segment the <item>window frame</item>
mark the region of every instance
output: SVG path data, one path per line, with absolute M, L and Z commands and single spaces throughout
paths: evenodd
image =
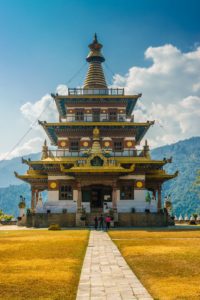
M 72 185 L 68 184 L 61 184 L 59 187 L 59 200 L 73 200 L 73 189 Z
M 132 183 L 125 183 L 127 184 L 122 184 L 120 187 L 120 200 L 134 200 L 134 184 Z M 129 192 L 128 189 L 128 188 L 130 188 Z M 122 194 L 122 193 L 124 193 L 123 197 Z
M 69 151 L 72 152 L 79 152 L 80 148 L 80 141 L 78 140 L 70 140 L 69 147 Z M 76 143 L 77 148 L 76 149 L 74 144 L 73 146 L 73 143 Z

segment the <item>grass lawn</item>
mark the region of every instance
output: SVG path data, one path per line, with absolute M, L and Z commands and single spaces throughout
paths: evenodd
M 122 254 L 132 269 L 153 297 L 160 300 L 187 300 L 196 300 L 200 299 L 200 230 L 196 231 L 188 230 L 190 231 L 172 231 L 162 230 L 164 231 L 152 230 L 147 231 L 143 230 L 135 230 L 131 231 L 112 231 L 108 233 L 119 248 Z
M 56 299 L 60 300 L 69 299 L 75 299 L 81 269 L 88 240 L 89 232 L 85 230 L 50 231 L 44 230 L 27 230 L 23 231 L 0 231 L 0 299 L 18 300 L 23 299 L 39 299 L 43 300 L 50 299 Z

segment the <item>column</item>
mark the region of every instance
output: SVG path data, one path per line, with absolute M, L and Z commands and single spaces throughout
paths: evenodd
M 37 189 L 35 193 L 36 195 L 35 207 L 36 207 L 38 202 L 39 196 L 39 191 Z
M 31 192 L 31 210 L 34 211 L 35 209 L 35 191 L 32 187 Z
M 82 208 L 82 196 L 81 185 L 82 184 L 78 183 L 77 188 L 78 192 L 77 203 L 77 212 L 81 212 Z
M 158 198 L 157 207 L 158 213 L 160 211 L 162 207 L 161 198 L 161 186 L 159 186 L 158 189 Z
M 117 189 L 116 184 L 113 185 L 112 196 L 112 206 L 114 211 L 117 211 Z

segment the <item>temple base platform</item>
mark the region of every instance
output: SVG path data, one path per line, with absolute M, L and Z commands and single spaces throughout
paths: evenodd
M 48 227 L 52 224 L 58 224 L 62 227 L 74 227 L 89 228 L 94 226 L 94 220 L 95 216 L 99 217 L 100 215 L 93 213 L 87 213 L 84 217 L 79 213 L 36 213 L 34 214 L 28 214 L 26 218 L 26 226 L 29 227 L 44 228 Z M 159 213 L 141 213 L 115 213 L 113 220 L 111 223 L 111 227 L 161 227 L 165 226 L 174 225 L 171 220 L 167 214 Z

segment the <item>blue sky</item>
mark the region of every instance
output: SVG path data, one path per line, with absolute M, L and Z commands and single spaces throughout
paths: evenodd
M 193 0 L 188 1 L 154 0 L 104 0 L 98 1 L 82 0 L 78 1 L 66 0 L 0 0 L 0 91 L 1 115 L 0 122 L 1 132 L 0 153 L 9 151 L 23 134 L 30 123 L 20 112 L 20 107 L 28 101 L 33 103 L 48 93 L 53 92 L 59 84 L 66 84 L 69 79 L 83 64 L 88 51 L 87 46 L 96 31 L 104 46 L 103 51 L 107 63 L 112 71 L 123 76 L 134 66 L 148 68 L 152 60 L 144 60 L 144 52 L 150 47 L 158 47 L 168 44 L 174 45 L 184 53 L 194 51 L 200 42 L 200 24 L 199 20 L 200 2 Z M 70 84 L 74 87 L 81 84 L 86 70 L 86 66 L 79 76 Z M 112 81 L 111 72 L 105 68 L 108 81 Z

